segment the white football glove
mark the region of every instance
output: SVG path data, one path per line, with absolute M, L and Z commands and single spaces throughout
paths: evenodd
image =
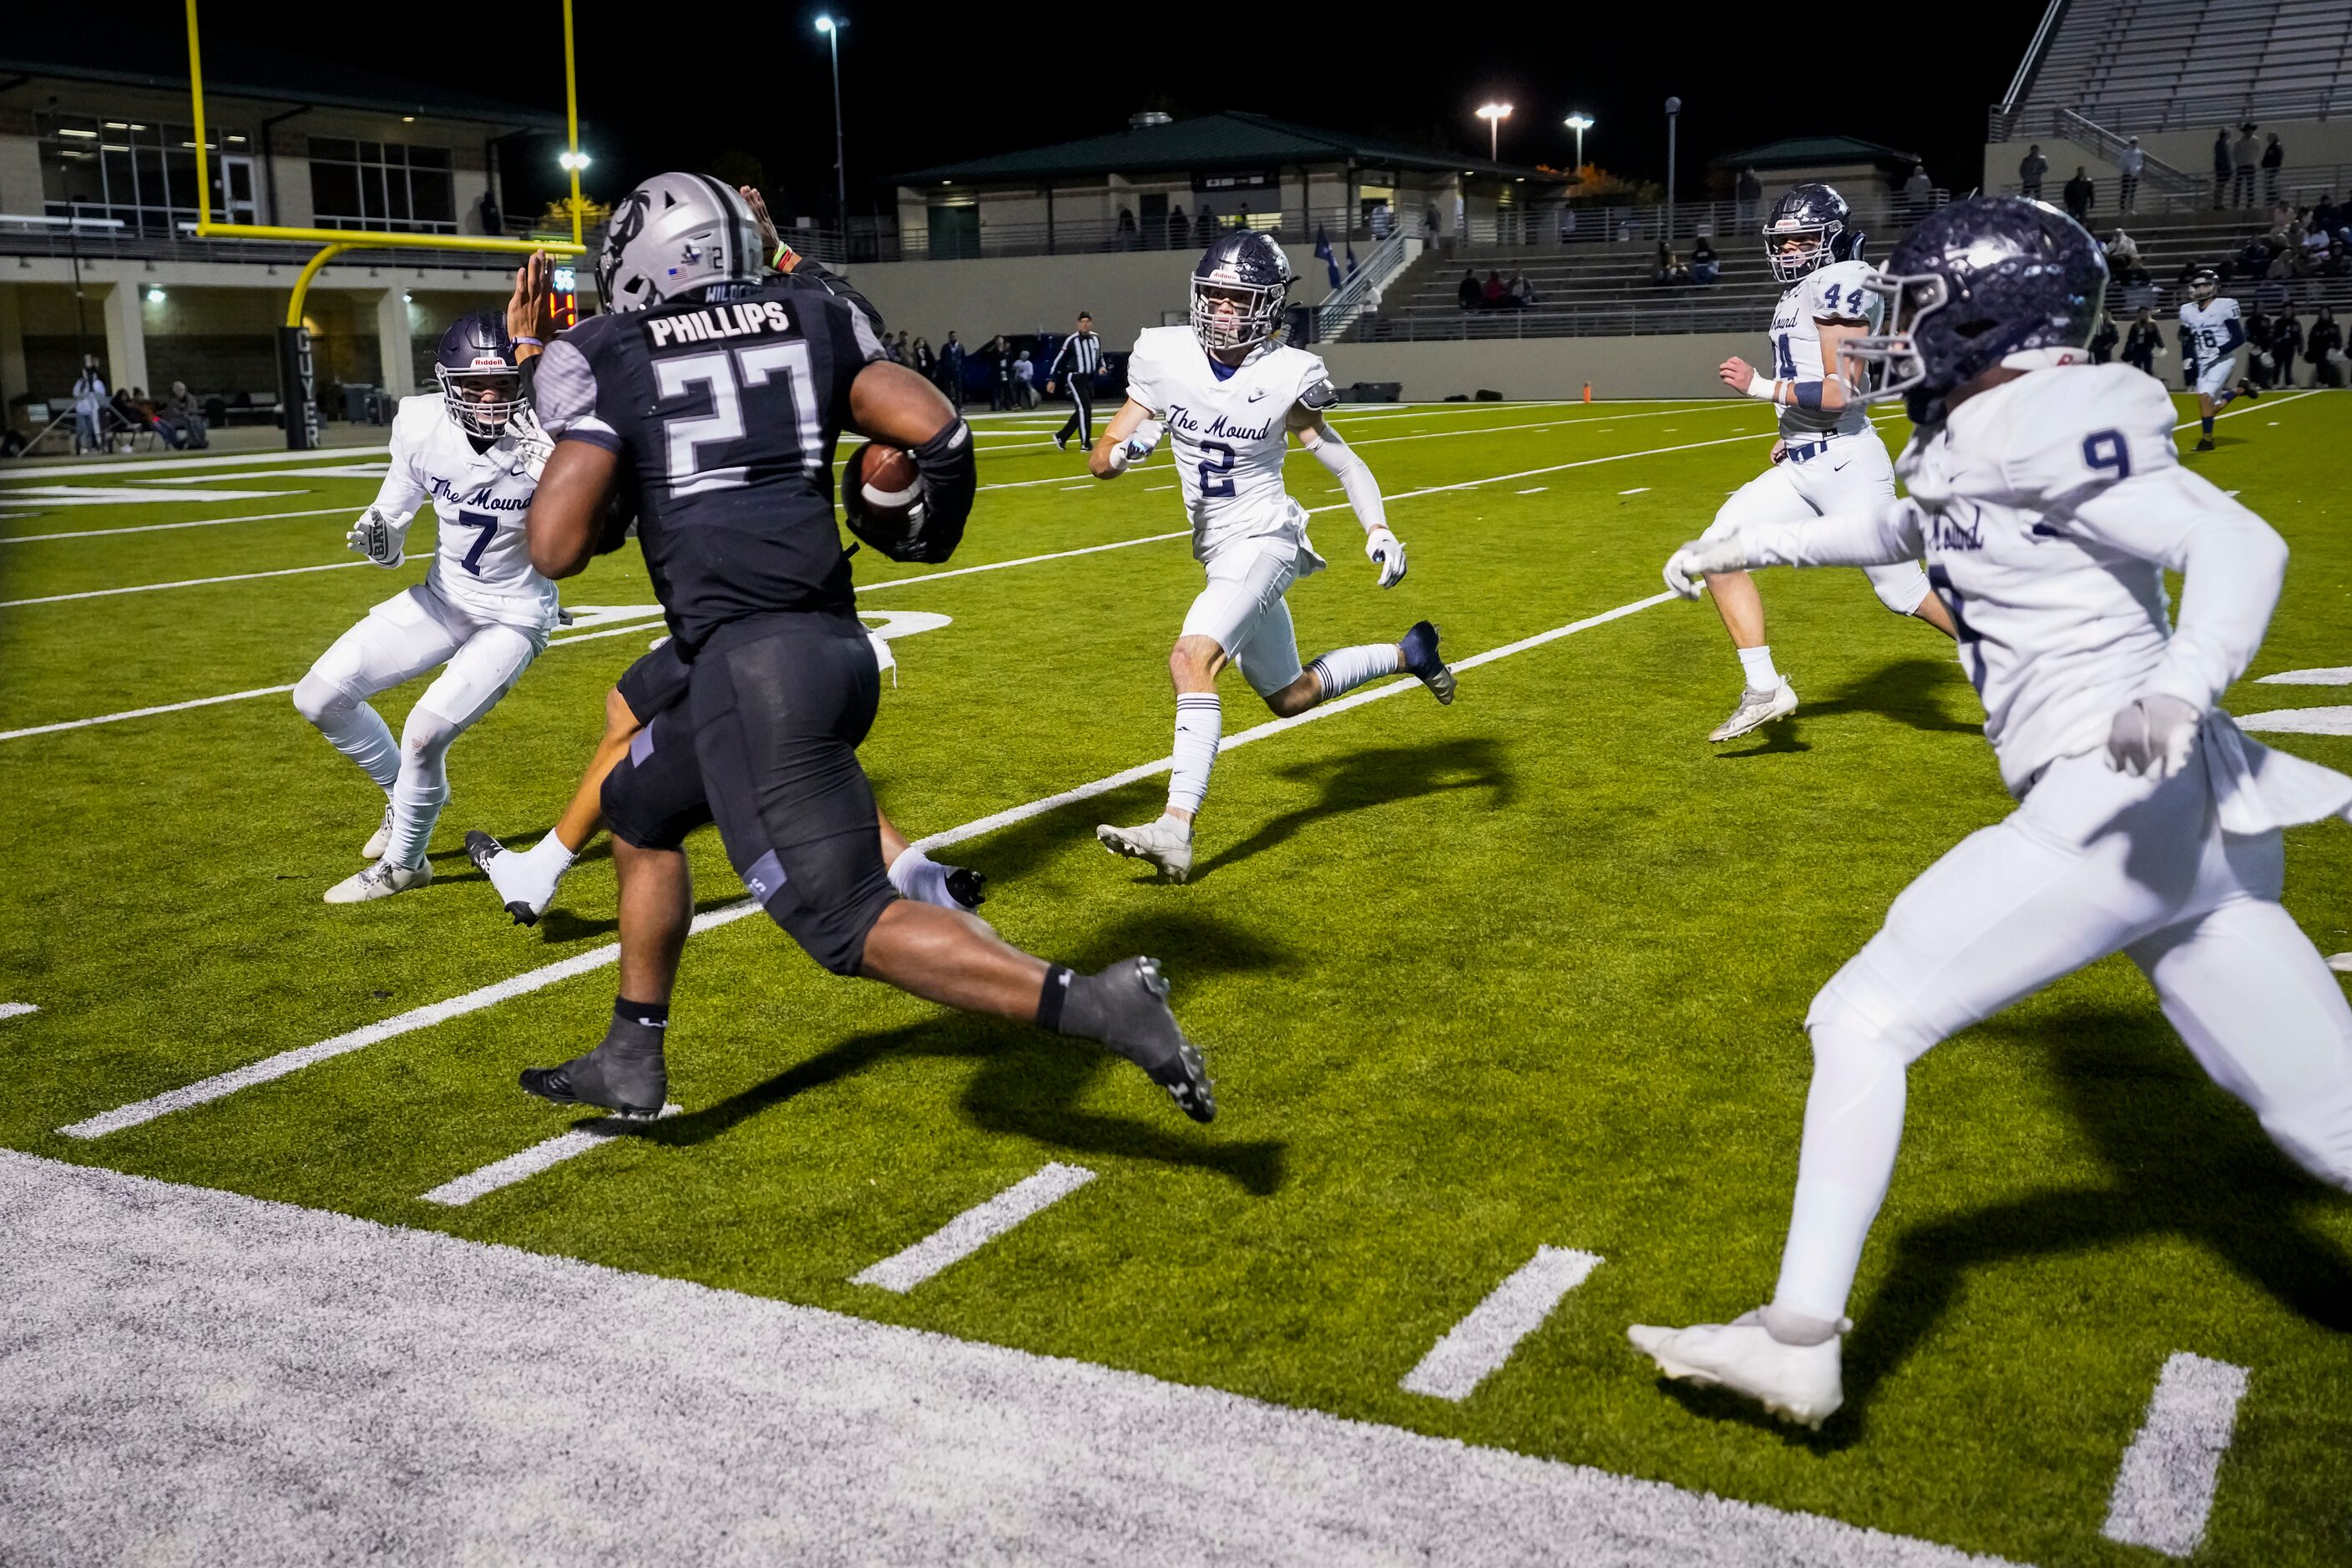
M 1132 464 L 1145 459 L 1155 450 L 1164 433 L 1164 426 L 1156 421 L 1147 420 L 1125 440 L 1113 446 L 1108 455 L 1108 462 L 1113 474 L 1120 473 Z
M 1703 595 L 1705 575 L 1744 570 L 1748 564 L 1742 548 L 1732 539 L 1715 540 L 1696 540 L 1685 543 L 1670 557 L 1663 572 L 1667 587 L 1680 596 L 1695 602 Z
M 1382 589 L 1391 588 L 1402 580 L 1408 572 L 1405 547 L 1388 527 L 1381 525 L 1368 531 L 1366 537 L 1366 555 L 1380 567 L 1378 584 Z
M 2137 698 L 2116 713 L 2107 742 L 2107 763 L 2113 770 L 2134 776 L 2144 776 L 2158 780 L 2168 779 L 2185 769 L 2195 748 L 2201 715 L 2189 701 L 2167 694 L 2151 694 Z
M 403 560 L 403 541 L 392 521 L 374 507 L 370 507 L 353 524 L 348 535 L 348 546 L 382 568 L 398 567 Z

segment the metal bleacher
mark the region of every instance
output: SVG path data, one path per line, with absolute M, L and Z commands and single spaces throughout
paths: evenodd
M 2055 112 L 2068 109 L 2117 133 L 2135 133 L 2330 116 L 2352 109 L 2352 0 L 2067 0 L 2010 102 L 1994 110 L 1994 141 L 2050 132 Z

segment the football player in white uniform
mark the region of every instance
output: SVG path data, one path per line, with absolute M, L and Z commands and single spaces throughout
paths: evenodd
M 2220 278 L 2212 268 L 2199 267 L 2189 279 L 2190 300 L 2180 305 L 2179 316 L 2184 350 L 2194 356 L 2190 374 L 2199 396 L 2201 433 L 2195 451 L 2213 451 L 2213 426 L 2216 414 L 2240 395 L 2252 401 L 2260 393 L 2237 374 L 2237 351 L 2247 340 L 2236 300 L 2219 296 Z
M 2168 1018 L 2213 1079 L 2248 1104 L 2279 1148 L 2323 1182 L 2352 1189 L 2352 1007 L 2312 942 L 2281 905 L 2283 828 L 2352 809 L 2352 779 L 2250 741 L 2215 703 L 2256 653 L 2283 582 L 2287 548 L 2263 521 L 2177 461 L 2171 402 L 2160 384 L 2129 366 L 2086 363 L 2107 275 L 2099 245 L 2074 222 L 2039 203 L 1996 197 L 1954 204 L 1931 216 L 1897 249 L 1874 288 L 1893 300 L 1892 331 L 1848 346 L 1855 376 L 1885 367 L 1885 393 L 1907 392 L 1916 432 L 1899 466 L 1910 496 L 1805 523 L 1755 521 L 1675 553 L 1668 583 L 1695 597 L 1692 575 L 1769 564 L 1860 564 L 1927 558 L 1931 581 L 1955 616 L 1961 660 L 1987 707 L 1986 731 L 2019 809 L 1958 844 L 1895 900 L 1880 932 L 1818 994 L 1808 1016 L 1814 1063 L 1790 1230 L 1772 1302 L 1727 1324 L 1631 1329 L 1632 1341 L 1670 1376 L 1736 1389 L 1787 1418 L 1816 1426 L 1841 1404 L 1840 1347 L 1855 1268 L 1891 1177 L 1904 1121 L 1906 1066 L 1938 1042 L 2103 956 L 2126 952 L 2151 982 Z M 2166 570 L 2185 576 L 2177 626 L 2168 617 Z
M 551 446 L 525 406 L 518 358 L 540 353 L 544 320 L 544 261 L 536 257 L 521 270 L 505 320 L 489 312 L 463 318 L 446 330 L 437 353 L 438 392 L 402 399 L 392 428 L 390 469 L 376 500 L 350 530 L 350 547 L 387 570 L 401 565 L 411 521 L 428 499 L 437 520 L 436 551 L 424 581 L 377 605 L 320 656 L 292 693 L 296 708 L 387 795 L 382 822 L 362 852 L 375 863 L 328 890 L 325 901 L 341 905 L 386 897 L 432 881 L 426 846 L 448 794 L 445 755 L 456 738 L 489 710 L 543 649 L 559 616 L 558 590 L 531 566 L 523 521 Z M 368 699 L 446 663 L 410 710 L 398 743 Z
M 1847 204 L 1826 184 L 1797 185 L 1776 202 L 1766 233 L 1766 249 L 1776 279 L 1790 284 L 1777 306 L 1769 334 L 1772 365 L 1761 372 L 1736 355 L 1719 366 L 1719 376 L 1733 391 L 1770 403 L 1779 410 L 1780 432 L 1771 447 L 1771 467 L 1725 501 L 1706 538 L 1723 538 L 1747 521 L 1792 521 L 1893 499 L 1894 469 L 1857 394 L 1838 374 L 1840 347 L 1874 326 L 1879 299 L 1864 286 L 1873 270 L 1858 258 L 1864 237 L 1846 231 Z M 1747 573 L 1734 572 L 1709 578 L 1708 586 L 1743 668 L 1743 693 L 1730 716 L 1708 734 L 1710 742 L 1727 742 L 1793 712 L 1799 699 L 1772 659 L 1759 594 Z M 1951 636 L 1954 629 L 1916 561 L 1868 567 L 1865 573 L 1882 603 L 1896 614 L 1915 616 Z
M 1137 827 L 1097 826 L 1098 840 L 1116 854 L 1150 860 L 1171 881 L 1185 881 L 1192 865 L 1193 821 L 1203 802 L 1223 731 L 1216 676 L 1233 662 L 1275 713 L 1289 717 L 1374 679 L 1399 672 L 1413 674 L 1444 703 L 1452 701 L 1455 679 L 1439 655 L 1439 631 L 1427 621 L 1417 622 L 1398 642 L 1338 648 L 1302 668 L 1285 594 L 1294 581 L 1326 566 L 1307 538 L 1307 511 L 1285 491 L 1281 470 L 1291 434 L 1340 480 L 1385 589 L 1406 574 L 1405 548 L 1385 522 L 1382 499 L 1371 472 L 1324 419 L 1338 398 L 1319 357 L 1276 342 L 1292 276 L 1281 247 L 1265 233 L 1244 231 L 1219 237 L 1196 266 L 1191 284 L 1191 326 L 1144 329 L 1128 363 L 1129 396 L 1090 456 L 1090 472 L 1108 480 L 1150 452 L 1163 435 L 1171 437 L 1197 559 L 1207 568 L 1208 584 L 1191 607 L 1170 658 L 1177 704 L 1171 780 L 1164 816 Z

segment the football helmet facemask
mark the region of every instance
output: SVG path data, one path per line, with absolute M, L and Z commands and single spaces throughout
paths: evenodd
M 520 370 L 503 317 L 491 311 L 461 317 L 444 332 L 436 351 L 435 371 L 447 412 L 469 436 L 492 440 L 499 438 L 524 405 Z
M 1860 252 L 1860 236 L 1849 246 L 1840 244 L 1849 213 L 1848 205 L 1833 188 L 1819 182 L 1796 185 L 1775 201 L 1765 232 L 1766 250 L 1775 279 L 1785 283 L 1796 282 L 1827 263 Z
M 1286 253 L 1270 235 L 1252 229 L 1222 235 L 1206 249 L 1191 279 L 1190 317 L 1192 328 L 1203 349 L 1214 351 L 1254 345 L 1270 339 L 1280 330 L 1293 278 Z

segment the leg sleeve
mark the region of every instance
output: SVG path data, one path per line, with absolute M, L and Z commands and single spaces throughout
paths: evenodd
M 487 713 L 538 657 L 543 639 L 514 627 L 496 624 L 478 626 L 448 660 L 447 666 L 419 699 L 418 705 L 446 720 L 455 731 L 461 732 Z

